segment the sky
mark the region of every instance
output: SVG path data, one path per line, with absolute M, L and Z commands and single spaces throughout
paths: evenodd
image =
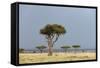
M 68 45 L 68 46 L 77 45 L 77 44 L 80 45 L 81 50 L 82 49 L 95 49 L 96 47 L 96 36 L 95 32 L 96 28 L 96 20 L 95 16 L 96 14 L 96 10 L 92 8 L 93 9 L 89 8 L 82 8 L 68 7 L 64 7 L 48 6 L 31 5 L 21 5 L 20 3 L 19 10 L 19 46 L 20 48 L 29 49 L 34 49 L 37 47 L 35 46 L 43 45 L 47 46 L 47 40 L 44 35 L 40 34 L 40 29 L 41 29 L 47 25 L 48 24 L 58 24 L 64 26 L 67 32 L 63 35 L 60 36 L 58 40 L 55 44 L 53 48 L 56 49 L 60 49 L 61 46 Z

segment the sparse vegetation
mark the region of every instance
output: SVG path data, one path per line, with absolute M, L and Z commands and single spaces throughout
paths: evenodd
M 71 47 L 76 48 L 80 48 L 80 45 L 74 45 Z
M 67 52 L 68 49 L 72 47 L 68 46 L 61 46 L 61 48 L 65 51 L 63 52 Z
M 47 47 L 42 45 L 40 46 L 35 47 L 42 53 L 43 51 L 43 50 Z
M 21 47 L 19 50 L 20 53 L 23 53 L 24 51 L 23 47 L 22 49 Z
M 92 60 L 96 59 L 96 53 L 92 52 L 94 53 L 90 52 L 87 53 L 86 51 L 86 53 L 84 52 L 85 53 L 81 52 L 82 53 L 78 52 L 77 54 L 73 53 L 67 51 L 68 49 L 73 48 L 76 50 L 80 48 L 80 45 L 75 45 L 69 46 L 65 45 L 60 47 L 58 45 L 58 47 L 63 49 L 64 51 L 65 52 L 60 51 L 62 52 L 54 52 L 53 54 L 53 47 L 54 45 L 61 35 L 65 34 L 66 32 L 65 28 L 61 25 L 55 24 L 51 24 L 53 25 L 49 24 L 44 27 L 45 28 L 40 29 L 40 34 L 44 35 L 46 39 L 48 44 L 47 47 L 43 45 L 36 46 L 36 47 L 39 51 L 38 53 L 37 50 L 33 50 L 33 52 L 31 53 L 24 53 L 24 49 L 22 48 L 19 49 L 19 62 L 20 64 L 29 63 L 38 63 L 49 62 L 53 62 L 66 61 L 70 61 L 85 60 Z M 48 47 L 48 51 L 46 52 L 43 51 Z M 68 52 L 67 53 L 67 54 L 64 53 Z
M 72 45 L 72 47 L 76 50 L 80 48 L 80 45 Z
M 96 58 L 96 53 L 78 53 L 76 54 L 72 53 L 68 53 L 66 54 L 62 52 L 62 53 L 55 53 L 51 56 L 47 56 L 47 53 L 33 53 L 35 54 L 29 53 L 22 53 L 24 54 L 20 53 L 19 56 L 19 61 L 20 59 L 19 63 L 21 64 L 28 63 L 37 63 L 50 62 L 55 62 L 68 61 L 72 61 L 85 60 L 95 60 Z M 55 55 L 57 54 L 57 56 Z

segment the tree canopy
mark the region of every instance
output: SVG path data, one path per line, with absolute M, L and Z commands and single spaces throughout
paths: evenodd
M 45 49 L 47 47 L 42 45 L 40 46 L 35 47 L 38 49 Z
M 51 26 L 51 24 L 47 24 L 44 28 L 40 30 L 40 33 L 46 35 L 50 35 L 48 36 L 56 34 L 58 35 L 66 33 L 66 31 L 64 27 L 60 25 L 56 24 L 52 24 Z
M 70 46 L 61 46 L 61 48 L 65 49 L 72 48 Z
M 76 48 L 80 48 L 80 45 L 74 45 L 71 47 Z

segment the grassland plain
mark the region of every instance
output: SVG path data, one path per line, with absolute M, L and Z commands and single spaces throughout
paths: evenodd
M 71 61 L 84 60 L 95 60 L 96 58 L 96 53 L 94 52 L 86 52 L 82 53 L 84 52 L 80 53 L 65 53 L 61 52 L 59 53 L 53 53 L 53 55 L 52 56 L 48 56 L 48 53 L 19 53 L 19 64 L 23 64 L 32 63 L 37 63 L 50 62 L 56 62 L 67 61 Z

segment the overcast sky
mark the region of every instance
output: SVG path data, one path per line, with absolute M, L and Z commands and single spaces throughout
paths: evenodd
M 64 45 L 73 45 L 78 44 L 80 45 L 82 49 L 95 49 L 96 45 L 95 36 L 96 35 L 95 32 L 96 28 L 95 30 L 96 18 L 95 20 L 96 10 L 94 9 L 83 8 L 67 7 L 60 7 L 44 6 L 28 5 L 20 5 L 19 14 L 19 46 L 20 48 L 29 49 L 35 49 L 35 47 L 39 45 L 43 45 L 47 46 L 47 42 L 46 41 L 45 36 L 40 34 L 40 29 L 44 27 L 47 24 L 59 24 L 65 27 L 65 28 L 67 32 L 67 33 L 62 36 L 61 35 L 56 43 L 55 42 L 54 48 L 59 48 Z

